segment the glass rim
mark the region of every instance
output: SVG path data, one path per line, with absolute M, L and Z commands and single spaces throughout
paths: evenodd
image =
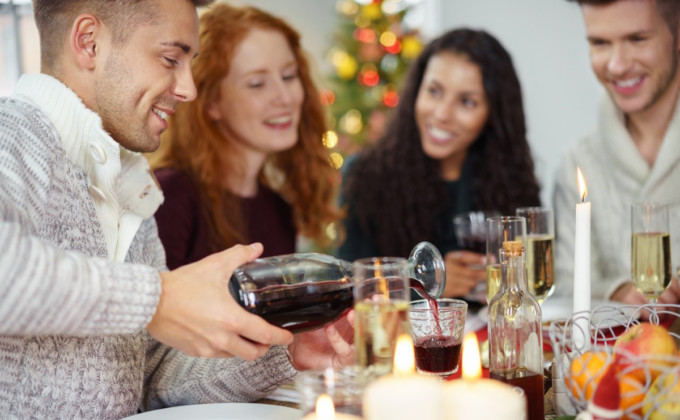
M 439 303 L 446 303 L 452 305 L 441 306 L 437 307 L 440 313 L 444 309 L 460 309 L 465 308 L 466 312 L 468 307 L 468 303 L 462 299 L 446 298 L 439 298 L 435 300 Z M 411 305 L 408 310 L 409 312 L 420 313 L 432 312 L 427 299 L 419 299 L 411 301 Z M 425 307 L 414 307 L 414 305 L 420 305 L 425 303 Z
M 471 211 L 466 211 L 454 214 L 454 218 L 457 217 L 463 217 L 471 215 L 488 214 L 494 214 L 498 216 L 491 216 L 493 217 L 497 217 L 502 216 L 500 212 L 496 210 L 473 210 Z
M 339 369 L 330 368 L 320 369 L 309 369 L 299 372 L 295 379 L 295 382 L 310 383 L 326 383 L 331 381 L 336 384 L 345 381 L 350 381 L 363 380 L 367 375 L 361 367 L 357 365 L 350 365 Z
M 516 209 L 516 213 L 521 211 L 525 211 L 530 214 L 539 213 L 543 213 L 554 212 L 554 211 L 552 207 L 542 206 L 529 206 L 527 207 L 519 207 Z
M 384 269 L 393 269 L 405 264 L 408 264 L 408 259 L 401 257 L 364 257 L 366 258 L 361 258 L 354 261 L 353 264 L 362 268 L 372 267 L 376 265 L 376 261 L 380 263 L 380 267 Z
M 491 221 L 518 221 L 518 222 L 522 220 L 526 221 L 526 218 L 523 216 L 511 215 L 508 216 L 499 216 L 487 218 L 487 223 Z
M 655 209 L 662 208 L 666 208 L 670 206 L 666 203 L 660 202 L 651 201 L 653 202 L 639 202 L 633 203 L 631 204 L 631 208 L 651 208 Z

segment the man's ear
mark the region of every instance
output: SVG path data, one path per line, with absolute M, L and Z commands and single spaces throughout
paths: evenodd
M 99 51 L 97 43 L 101 28 L 101 23 L 95 16 L 88 14 L 82 14 L 77 17 L 74 22 L 70 33 L 69 42 L 71 51 L 74 57 L 81 67 L 90 70 L 94 69 L 97 55 Z

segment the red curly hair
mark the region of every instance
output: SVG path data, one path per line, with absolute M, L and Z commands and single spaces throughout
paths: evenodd
M 328 149 L 323 145 L 322 138 L 327 129 L 324 112 L 319 93 L 313 82 L 309 64 L 301 47 L 299 34 L 284 21 L 254 7 L 236 7 L 225 4 L 215 4 L 200 16 L 200 52 L 191 64 L 198 97 L 192 102 L 179 104 L 171 119 L 158 151 L 148 156 L 153 168 L 169 167 L 181 170 L 188 174 L 198 186 L 208 221 L 213 229 L 215 246 L 226 247 L 245 241 L 246 230 L 236 197 L 225 190 L 223 181 L 234 174 L 234 168 L 218 158 L 225 154 L 237 156 L 230 140 L 220 131 L 208 115 L 208 105 L 219 101 L 219 84 L 229 71 L 236 49 L 250 31 L 255 28 L 278 31 L 285 37 L 297 61 L 299 74 L 305 94 L 298 131 L 299 140 L 291 149 L 270 155 L 259 174 L 260 182 L 277 192 L 292 206 L 295 225 L 298 232 L 322 245 L 331 245 L 332 239 L 327 233 L 327 226 L 341 218 L 342 214 L 336 204 L 336 194 L 339 184 L 339 173 L 331 164 Z

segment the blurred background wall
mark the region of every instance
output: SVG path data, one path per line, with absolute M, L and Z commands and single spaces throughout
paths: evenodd
M 583 25 L 578 5 L 561 0 L 391 0 L 394 4 L 405 3 L 409 10 L 409 30 L 415 30 L 423 43 L 447 29 L 464 26 L 486 30 L 499 38 L 513 56 L 523 88 L 530 141 L 535 158 L 537 175 L 541 181 L 543 202 L 550 205 L 555 171 L 565 149 L 594 126 L 596 104 L 603 91 L 590 71 Z M 343 14 L 339 5 L 354 0 L 237 0 L 236 4 L 249 4 L 269 11 L 291 22 L 301 32 L 303 45 L 313 58 L 319 83 L 330 90 L 338 88 L 328 80 L 335 70 L 328 57 L 328 53 L 338 42 L 337 33 L 342 31 L 340 21 Z M 21 72 L 39 72 L 38 36 L 34 24 L 29 0 L 0 0 L 0 95 L 8 95 Z

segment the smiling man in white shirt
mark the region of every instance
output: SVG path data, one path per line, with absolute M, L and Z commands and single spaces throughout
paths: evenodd
M 592 70 L 607 92 L 600 105 L 597 128 L 574 145 L 568 153 L 558 173 L 555 194 L 557 233 L 558 294 L 570 294 L 572 289 L 574 249 L 574 205 L 579 199 L 575 166 L 581 166 L 587 183 L 592 207 L 591 240 L 592 263 L 591 276 L 593 298 L 605 298 L 628 303 L 642 304 L 648 301 L 631 283 L 631 207 L 633 203 L 650 201 L 666 203 L 670 205 L 672 251 L 680 251 L 680 188 L 680 72 L 679 68 L 680 46 L 679 26 L 680 4 L 677 0 L 570 0 L 580 4 L 584 20 Z M 675 278 L 658 302 L 677 303 L 680 296 L 680 289 Z

